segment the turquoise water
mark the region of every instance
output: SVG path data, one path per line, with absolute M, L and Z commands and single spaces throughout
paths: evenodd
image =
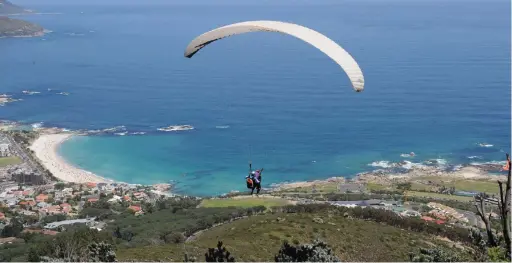
M 342 176 L 350 177 L 359 172 L 377 168 L 368 164 L 380 161 L 400 162 L 400 154 L 414 151 L 417 155 L 412 161 L 418 163 L 428 159 L 444 159 L 451 164 L 502 160 L 504 151 L 510 148 L 510 2 L 505 0 L 485 1 L 381 1 L 371 0 L 303 2 L 219 2 L 215 5 L 202 1 L 74 1 L 70 3 L 54 0 L 44 1 L 25 0 L 15 2 L 40 11 L 60 14 L 25 16 L 21 18 L 36 22 L 53 32 L 41 38 L 0 39 L 0 91 L 24 100 L 1 108 L 0 118 L 74 129 L 101 129 L 124 125 L 128 132 L 147 132 L 143 135 L 78 137 L 66 142 L 60 149 L 61 154 L 73 164 L 108 178 L 133 183 L 175 182 L 177 192 L 204 195 L 225 193 L 231 190 L 243 190 L 248 160 L 258 167 L 265 167 L 264 184 Z M 262 19 L 290 21 L 313 28 L 341 44 L 359 63 L 365 74 L 366 88 L 361 94 L 353 92 L 346 77 L 337 65 L 316 49 L 292 37 L 271 33 L 252 33 L 218 41 L 189 59 L 183 57 L 184 48 L 195 36 L 219 26 L 240 21 Z M 179 124 L 193 124 L 194 130 L 175 133 L 158 132 L 157 127 Z M 42 92 L 30 96 L 22 94 L 22 89 Z M 69 96 L 55 95 L 57 91 L 71 92 Z M 479 147 L 477 143 L 489 143 L 494 147 Z

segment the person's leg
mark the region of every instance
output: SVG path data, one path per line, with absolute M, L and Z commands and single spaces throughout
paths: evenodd
M 261 189 L 261 183 L 258 183 L 257 186 L 257 193 L 255 194 L 259 194 Z
M 252 196 L 255 188 L 255 184 L 253 183 L 251 190 L 251 194 Z

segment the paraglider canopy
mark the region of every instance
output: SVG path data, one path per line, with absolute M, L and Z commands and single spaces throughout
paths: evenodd
M 281 33 L 293 36 L 302 40 L 310 44 L 318 49 L 328 56 L 333 60 L 342 68 L 349 78 L 353 87 L 356 92 L 361 92 L 364 88 L 364 76 L 359 66 L 352 56 L 336 43 L 324 35 L 318 32 L 300 25 L 290 23 L 275 21 L 248 21 L 246 22 L 236 23 L 214 29 L 199 36 L 190 42 L 185 51 L 185 57 L 190 58 L 194 56 L 197 52 L 206 46 L 218 40 L 229 36 L 252 32 L 262 31 L 275 32 Z

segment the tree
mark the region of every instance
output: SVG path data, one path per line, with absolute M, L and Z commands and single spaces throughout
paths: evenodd
M 412 185 L 411 182 L 403 182 L 405 183 L 401 183 L 397 184 L 397 189 L 398 189 L 402 190 L 407 191 L 411 190 Z
M 145 212 L 150 214 L 154 212 L 154 208 L 153 204 L 152 204 L 148 202 L 143 202 L 141 208 L 142 206 L 142 210 L 145 211 Z
M 61 182 L 57 183 L 54 185 L 54 189 L 57 190 L 61 190 L 65 188 L 65 184 L 63 183 L 59 183 Z
M 487 245 L 488 245 L 486 240 L 480 229 L 476 228 L 471 228 L 470 231 L 469 236 L 474 247 L 475 253 L 474 258 L 476 261 L 480 261 L 483 262 L 487 261 L 487 249 L 488 249 Z
M 112 240 L 107 233 L 103 233 L 89 228 L 85 226 L 76 226 L 68 229 L 54 237 L 51 242 L 39 242 L 34 244 L 26 258 L 36 261 L 53 262 L 96 262 L 100 261 L 105 262 L 111 262 L 115 261 L 115 255 L 113 247 L 111 244 Z
M 510 259 L 511 255 L 511 251 L 510 222 L 510 206 L 511 184 L 511 171 L 512 167 L 510 157 L 508 153 L 506 155 L 507 163 L 504 168 L 504 169 L 508 171 L 507 177 L 507 181 L 505 187 L 503 182 L 498 180 L 497 182 L 500 190 L 499 195 L 498 205 L 500 216 L 501 221 L 503 238 L 505 243 L 506 258 Z M 484 193 L 482 193 L 475 197 L 475 206 L 477 210 L 477 213 L 485 224 L 488 238 L 488 243 L 489 247 L 497 247 L 499 243 L 497 238 L 492 231 L 491 224 L 491 215 L 489 212 L 488 218 L 485 211 L 485 199 L 489 196 Z
M 510 224 L 510 216 L 511 180 L 511 171 L 512 167 L 510 157 L 508 153 L 506 154 L 507 164 L 505 167 L 508 171 L 506 185 L 504 190 L 503 186 L 503 182 L 499 181 L 498 182 L 500 193 L 499 206 L 500 218 L 502 222 L 503 234 L 504 239 L 506 244 L 506 248 L 507 258 L 511 258 L 511 249 Z
M 233 258 L 228 250 L 224 247 L 222 247 L 223 243 L 219 240 L 216 248 L 209 248 L 207 253 L 205 253 L 205 261 L 208 262 L 235 262 L 234 256 Z
M 30 262 L 40 262 L 42 261 L 35 248 L 34 247 L 30 247 L 27 257 L 27 261 Z
M 181 233 L 171 233 L 164 235 L 163 238 L 166 243 L 173 243 L 177 244 L 185 242 L 185 238 L 183 234 Z
M 491 228 L 491 213 L 487 214 L 485 208 L 485 199 L 486 194 L 484 193 L 479 193 L 481 194 L 474 196 L 475 202 L 475 206 L 477 210 L 477 215 L 481 218 L 485 225 L 488 238 L 488 242 L 489 246 L 493 247 L 497 246 L 497 242 Z
M 111 244 L 103 242 L 99 242 L 99 243 L 94 242 L 88 246 L 89 252 L 89 261 L 96 262 L 116 262 L 116 254 Z
M 328 244 L 322 241 L 317 240 L 312 244 L 299 245 L 297 246 L 291 246 L 286 240 L 283 244 L 277 255 L 275 257 L 275 262 L 339 262 L 340 260 L 332 253 L 332 249 L 328 245 Z
M 51 204 L 52 204 L 56 201 L 55 200 L 53 197 L 49 197 L 46 202 L 46 203 Z
M 415 262 L 456 262 L 460 261 L 457 255 L 447 253 L 442 250 L 438 248 L 430 249 L 420 248 L 420 250 L 418 254 L 412 253 L 409 254 L 410 258 L 410 261 Z
M 11 223 L 3 228 L 1 234 L 2 237 L 16 237 L 20 235 L 23 230 L 23 223 L 20 218 L 16 217 L 11 220 Z

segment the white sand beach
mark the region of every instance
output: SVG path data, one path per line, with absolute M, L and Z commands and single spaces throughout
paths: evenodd
M 79 183 L 94 182 L 111 182 L 111 181 L 92 173 L 75 167 L 66 162 L 58 153 L 58 146 L 65 141 L 75 135 L 70 133 L 59 133 L 57 134 L 44 134 L 40 136 L 34 141 L 30 147 L 30 149 L 34 151 L 36 156 L 41 162 L 43 166 L 47 169 L 57 178 L 63 181 Z

